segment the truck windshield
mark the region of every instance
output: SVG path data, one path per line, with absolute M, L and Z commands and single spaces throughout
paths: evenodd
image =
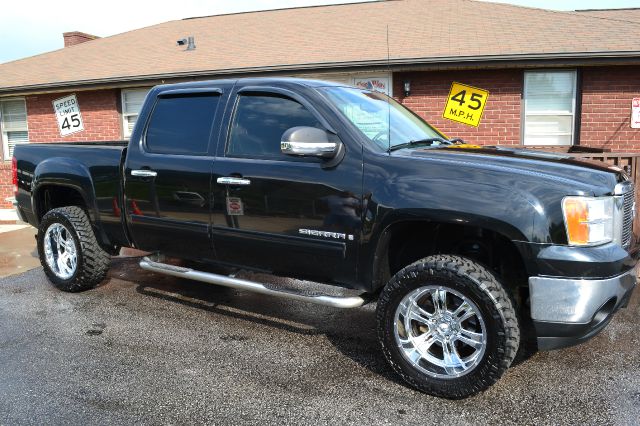
M 431 139 L 448 139 L 415 114 L 391 98 L 382 93 L 346 87 L 327 87 L 322 89 L 329 99 L 341 112 L 353 124 L 372 142 L 382 149 L 387 150 L 397 145 L 409 144 L 410 142 L 423 141 Z

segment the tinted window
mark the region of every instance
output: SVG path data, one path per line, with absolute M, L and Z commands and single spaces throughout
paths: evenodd
M 300 104 L 290 99 L 276 96 L 264 96 L 244 95 L 239 97 L 232 125 L 228 151 L 230 155 L 258 157 L 278 157 L 283 156 L 280 151 L 280 144 L 283 133 L 290 128 L 300 126 L 322 127 L 311 113 Z
M 152 152 L 172 154 L 206 154 L 208 147 L 212 125 L 219 99 L 218 95 L 192 95 L 176 97 L 162 97 L 158 99 L 151 117 L 146 136 L 146 145 L 148 150 Z

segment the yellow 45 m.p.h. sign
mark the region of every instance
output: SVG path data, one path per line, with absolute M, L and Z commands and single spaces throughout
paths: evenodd
M 472 126 L 478 127 L 488 98 L 489 92 L 485 90 L 455 82 L 453 82 L 449 93 L 443 114 L 443 118 L 448 119 Z

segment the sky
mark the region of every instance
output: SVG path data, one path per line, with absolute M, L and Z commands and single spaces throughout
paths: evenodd
M 135 0 L 83 1 L 20 0 L 3 2 L 0 18 L 0 63 L 6 62 L 62 48 L 63 44 L 62 32 L 79 31 L 103 37 L 163 22 L 190 17 L 259 10 L 325 4 L 352 3 L 365 0 L 225 0 L 188 0 L 166 1 Z M 640 0 L 548 0 L 505 0 L 499 2 L 535 7 L 563 10 L 602 8 L 640 7 Z

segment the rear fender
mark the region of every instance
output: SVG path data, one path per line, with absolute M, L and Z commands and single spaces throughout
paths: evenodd
M 32 185 L 31 200 L 37 225 L 40 221 L 39 213 L 41 206 L 37 205 L 40 197 L 40 192 L 43 188 L 54 186 L 70 188 L 78 192 L 82 198 L 84 203 L 84 208 L 96 230 L 98 239 L 102 244 L 109 245 L 108 239 L 101 230 L 101 222 L 94 189 L 94 183 L 90 171 L 85 165 L 78 161 L 67 157 L 53 157 L 45 160 L 38 164 L 34 172 L 34 176 Z

